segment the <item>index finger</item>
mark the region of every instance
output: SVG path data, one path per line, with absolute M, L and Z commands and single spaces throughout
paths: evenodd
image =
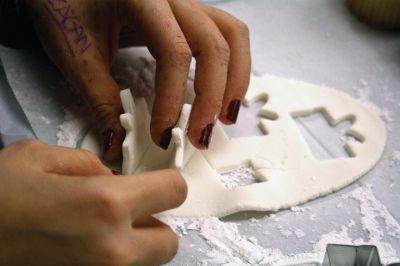
M 171 139 L 171 132 L 177 121 L 184 102 L 187 78 L 192 57 L 191 51 L 181 30 L 167 1 L 147 0 L 140 3 L 141 6 L 130 7 L 140 10 L 137 17 L 131 15 L 129 7 L 125 9 L 126 16 L 123 23 L 127 25 L 132 24 L 140 25 L 138 30 L 142 33 L 150 51 L 157 61 L 155 86 L 156 96 L 153 106 L 150 130 L 153 141 L 163 149 L 167 149 Z
M 186 198 L 187 192 L 187 188 L 186 183 L 178 171 L 170 169 L 156 171 L 143 173 L 131 176 L 121 176 L 121 184 L 127 196 L 127 200 L 130 208 L 133 215 L 133 219 L 158 213 L 166 210 L 175 208 L 181 205 Z

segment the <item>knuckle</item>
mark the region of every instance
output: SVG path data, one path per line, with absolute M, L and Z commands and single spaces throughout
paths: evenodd
M 113 225 L 119 223 L 123 218 L 123 211 L 121 202 L 122 202 L 121 196 L 108 187 L 109 188 L 105 188 L 97 189 L 91 193 L 90 197 L 91 207 L 97 219 L 99 219 L 102 223 L 109 224 Z
M 99 160 L 97 156 L 96 156 L 91 152 L 87 150 L 81 149 L 82 150 L 77 150 L 77 154 L 76 155 L 78 158 L 82 163 L 82 165 L 87 165 L 88 167 L 92 167 L 100 165 L 102 165 L 101 161 Z
M 11 144 L 3 149 L 0 149 L 1 155 L 8 159 L 11 157 L 26 161 L 35 162 L 40 166 L 43 167 L 43 156 L 46 152 L 43 152 L 45 144 L 40 141 L 36 140 L 21 140 Z
M 235 18 L 235 23 L 237 30 L 241 36 L 243 36 L 247 38 L 248 38 L 249 34 L 249 30 L 248 26 L 244 22 L 240 20 Z
M 12 144 L 18 147 L 23 147 L 25 149 L 33 150 L 41 148 L 44 144 L 43 142 L 36 140 L 22 140 Z
M 192 52 L 189 46 L 186 42 L 176 42 L 171 48 L 169 52 L 168 50 L 168 61 L 174 65 L 174 66 L 188 68 L 192 59 Z
M 115 121 L 119 121 L 119 115 L 124 112 L 123 111 L 120 103 L 105 103 L 101 104 L 98 104 L 94 106 L 93 105 L 93 109 L 96 121 L 101 125 L 106 124 L 111 122 L 116 123 Z
M 221 38 L 218 38 L 220 39 L 216 39 L 213 43 L 215 44 L 212 47 L 212 51 L 214 57 L 218 60 L 224 65 L 228 65 L 230 56 L 230 48 L 228 44 L 225 39 Z

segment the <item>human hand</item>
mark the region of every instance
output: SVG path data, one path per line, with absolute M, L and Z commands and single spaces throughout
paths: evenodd
M 186 184 L 176 171 L 170 170 L 151 172 L 130 176 L 115 176 L 90 152 L 52 146 L 36 141 L 20 141 L 0 151 L 0 265 L 148 265 L 165 263 L 175 255 L 177 248 L 177 237 L 169 227 L 150 215 L 181 205 L 186 196 Z
M 120 46 L 146 45 L 157 61 L 156 80 L 156 97 L 153 108 L 151 126 L 151 134 L 154 142 L 164 149 L 168 147 L 171 137 L 171 129 L 176 124 L 183 104 L 189 67 L 192 56 L 196 58 L 196 74 L 194 84 L 196 95 L 193 106 L 188 129 L 188 136 L 194 146 L 201 149 L 208 147 L 214 123 L 217 117 L 225 124 L 235 123 L 241 102 L 249 84 L 250 63 L 249 33 L 245 24 L 221 10 L 190 0 L 107 0 L 103 1 L 91 0 L 25 0 L 26 7 L 31 16 L 42 44 L 47 53 L 68 79 L 76 86 L 93 109 L 104 143 L 104 159 L 109 160 L 116 159 L 121 153 L 121 145 L 125 134 L 119 122 L 119 116 L 122 111 L 118 87 L 108 72 Z

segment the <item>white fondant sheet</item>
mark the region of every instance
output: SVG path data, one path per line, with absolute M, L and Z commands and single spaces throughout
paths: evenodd
M 123 146 L 123 174 L 131 174 L 173 166 L 180 171 L 188 184 L 188 196 L 183 205 L 164 214 L 189 217 L 200 216 L 222 216 L 241 211 L 257 210 L 261 211 L 276 211 L 283 208 L 288 208 L 326 194 L 331 193 L 354 181 L 372 168 L 379 159 L 383 151 L 386 140 L 386 128 L 376 112 L 342 92 L 317 85 L 265 75 L 261 77 L 252 76 L 249 88 L 245 98 L 245 104 L 250 105 L 262 99 L 267 103 L 258 111 L 259 123 L 264 132 L 264 136 L 239 137 L 233 138 L 228 136 L 219 123 L 216 124 L 209 150 L 195 150 L 186 137 L 186 128 L 190 112 L 190 105 L 184 104 L 179 122 L 173 130 L 173 140 L 166 153 L 152 143 L 148 130 L 150 123 L 150 115 L 144 98 L 133 98 L 129 89 L 122 91 L 121 96 L 125 113 L 120 117 L 127 134 Z M 318 160 L 314 157 L 304 138 L 293 121 L 295 117 L 307 115 L 317 111 L 322 112 L 332 126 L 349 119 L 352 124 L 344 134 L 352 136 L 344 146 L 351 157 Z M 253 168 L 258 182 L 244 186 L 240 186 L 230 189 L 225 187 L 219 180 L 218 175 L 223 172 L 238 169 L 241 165 Z M 194 90 L 190 82 L 189 95 Z

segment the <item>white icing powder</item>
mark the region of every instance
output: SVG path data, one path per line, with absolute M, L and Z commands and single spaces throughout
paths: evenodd
M 224 186 L 230 189 L 240 186 L 243 186 L 252 184 L 256 182 L 257 182 L 254 176 L 254 172 L 251 168 L 242 166 L 237 169 L 233 171 L 219 175 L 218 174 L 219 179 Z
M 64 117 L 64 122 L 58 126 L 57 139 L 57 145 L 67 147 L 76 147 L 78 142 L 83 136 L 86 132 L 90 124 L 89 120 L 89 116 L 87 108 L 74 105 L 70 107 L 64 109 L 65 114 Z
M 381 108 L 376 105 L 371 99 L 371 94 L 372 94 L 371 90 L 368 86 L 368 84 L 364 79 L 360 79 L 358 85 L 353 87 L 353 91 L 358 99 L 368 106 L 370 108 L 380 115 L 383 120 L 388 123 L 393 121 L 392 114 L 387 108 Z M 388 130 L 390 130 L 390 127 L 388 127 Z
M 293 233 L 292 231 L 287 229 L 279 228 L 280 233 L 285 237 L 287 238 L 293 234 Z
M 276 249 L 267 249 L 260 246 L 256 237 L 254 236 L 247 237 L 240 233 L 236 223 L 224 222 L 215 217 L 210 217 L 208 218 L 185 219 L 179 218 L 169 218 L 165 220 L 180 235 L 182 235 L 184 231 L 187 231 L 189 227 L 198 232 L 209 247 L 207 250 L 200 249 L 196 250 L 204 254 L 207 258 L 200 261 L 200 265 L 270 265 L 277 262 L 284 256 L 280 250 Z M 182 230 L 182 225 L 186 228 Z
M 51 121 L 46 117 L 42 115 L 40 115 L 39 118 L 47 125 L 51 124 Z
M 296 229 L 295 231 L 294 229 L 294 233 L 297 238 L 301 238 L 305 236 L 305 232 L 304 231 L 300 229 Z
M 351 228 L 355 225 L 355 221 L 351 219 L 350 220 L 348 224 L 348 227 Z
M 390 158 L 390 166 L 396 166 L 400 165 L 400 150 L 394 150 L 391 155 Z
M 381 202 L 375 198 L 370 185 L 357 188 L 341 197 L 347 200 L 354 200 L 359 203 L 362 231 L 367 233 L 364 237 L 354 235 L 358 232 L 355 220 L 351 219 L 339 228 L 323 234 L 317 240 L 311 240 L 312 246 L 312 251 L 307 253 L 293 253 L 286 255 L 280 250 L 275 248 L 264 248 L 259 243 L 259 238 L 269 237 L 271 233 L 265 229 L 258 236 L 247 236 L 240 231 L 237 223 L 224 222 L 214 217 L 190 219 L 168 217 L 164 219 L 180 236 L 184 236 L 190 231 L 194 231 L 199 234 L 209 248 L 197 250 L 207 258 L 200 261 L 198 265 L 284 265 L 322 262 L 327 244 L 337 244 L 358 245 L 369 244 L 377 246 L 383 263 L 391 263 L 399 260 L 398 255 L 390 243 L 385 242 L 385 234 L 400 240 L 400 225 Z M 300 228 L 288 229 L 279 224 L 276 229 L 286 238 L 303 238 L 307 234 Z M 254 217 L 249 220 L 253 224 L 262 224 Z M 312 208 L 308 207 L 305 211 L 312 212 Z M 315 213 L 309 215 L 315 219 Z M 268 224 L 268 220 L 263 220 L 264 224 Z

